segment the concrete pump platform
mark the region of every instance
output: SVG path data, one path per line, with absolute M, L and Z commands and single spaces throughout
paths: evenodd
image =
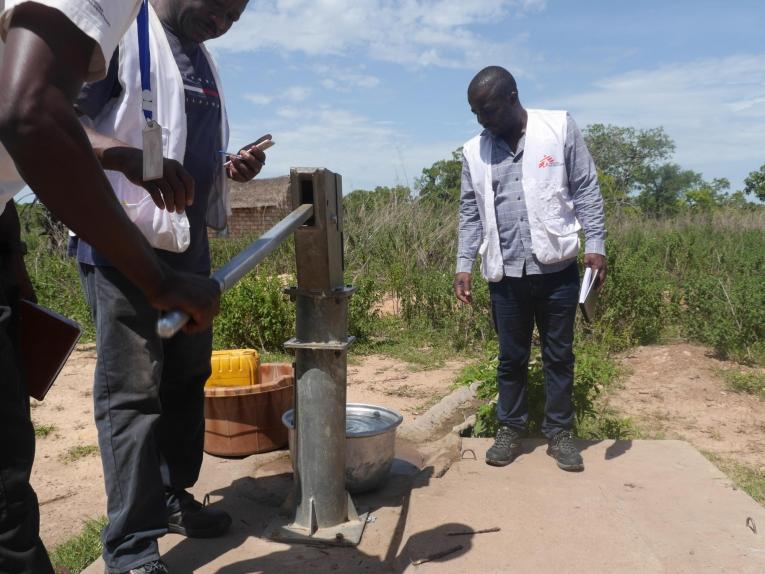
M 200 500 L 209 492 L 210 502 L 230 512 L 234 527 L 226 537 L 213 540 L 192 540 L 169 534 L 159 541 L 162 554 L 172 574 L 335 573 L 552 573 L 575 572 L 600 573 L 765 573 L 765 509 L 740 490 L 688 443 L 680 441 L 617 441 L 581 442 L 586 468 L 584 473 L 565 473 L 546 455 L 543 441 L 525 440 L 525 453 L 504 469 L 487 466 L 482 459 L 490 439 L 463 439 L 461 459 L 441 478 L 432 477 L 432 468 L 417 469 L 418 460 L 396 461 L 393 477 L 383 490 L 354 498 L 360 511 L 371 511 L 361 544 L 355 548 L 279 544 L 260 538 L 271 519 L 284 509 L 293 482 L 288 458 L 278 452 L 231 461 L 206 456 L 201 478 L 193 492 Z M 88 574 L 104 572 L 101 560 L 84 571 Z M 497 528 L 501 530 L 476 534 L 449 534 Z M 431 557 L 429 563 L 413 564 Z

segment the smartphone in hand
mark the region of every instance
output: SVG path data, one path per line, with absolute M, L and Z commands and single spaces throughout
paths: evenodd
M 262 151 L 266 150 L 273 146 L 276 143 L 268 136 L 269 139 L 261 139 L 261 140 L 247 145 L 242 148 L 248 151 L 255 149 Z M 241 156 L 234 154 L 229 154 L 229 157 L 241 159 Z M 224 163 L 224 167 L 230 165 L 232 160 L 230 159 Z
M 271 147 L 276 143 L 271 139 L 266 139 L 256 144 L 249 146 L 246 148 L 248 151 L 254 149 L 258 149 L 264 151 Z

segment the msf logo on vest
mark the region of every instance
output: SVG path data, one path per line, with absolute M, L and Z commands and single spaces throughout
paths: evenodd
M 538 168 L 542 169 L 550 167 L 556 167 L 564 165 L 557 161 L 550 155 L 545 155 L 538 163 Z

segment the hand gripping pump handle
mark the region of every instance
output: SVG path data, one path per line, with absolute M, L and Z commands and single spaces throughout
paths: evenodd
M 222 294 L 230 289 L 243 277 L 271 253 L 290 235 L 313 215 L 313 204 L 303 204 L 262 235 L 222 267 L 213 273 L 212 278 L 218 282 Z M 157 323 L 157 334 L 163 338 L 170 338 L 183 328 L 190 318 L 183 311 L 173 310 L 161 317 Z

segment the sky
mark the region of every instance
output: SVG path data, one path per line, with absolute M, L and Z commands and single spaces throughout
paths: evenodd
M 743 188 L 743 179 L 765 162 L 765 3 L 760 0 L 696 1 L 547 0 L 251 0 L 243 16 L 226 35 L 208 44 L 218 60 L 232 131 L 232 150 L 271 132 L 277 145 L 270 149 L 262 177 L 286 175 L 291 167 L 325 167 L 343 175 L 344 192 L 378 186 L 415 185 L 416 178 L 435 161 L 451 157 L 451 152 L 480 131 L 466 101 L 466 88 L 474 74 L 487 65 L 502 65 L 515 75 L 524 107 L 568 110 L 581 128 L 594 123 L 643 128 L 663 127 L 677 145 L 673 160 L 685 168 L 701 172 L 706 179 L 728 177 L 733 191 Z

